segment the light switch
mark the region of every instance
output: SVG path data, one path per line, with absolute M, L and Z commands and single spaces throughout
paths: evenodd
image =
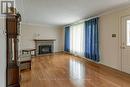
M 116 34 L 112 34 L 112 37 L 116 37 Z

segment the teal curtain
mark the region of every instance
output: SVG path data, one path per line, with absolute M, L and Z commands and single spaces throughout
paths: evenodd
M 98 26 L 99 22 L 99 18 L 95 18 L 87 21 L 85 21 L 85 57 L 95 61 L 99 62 L 100 58 L 99 60 L 100 57 L 99 56 L 99 35 L 98 37 L 99 33 Z
M 69 52 L 70 52 L 70 27 L 68 26 L 66 27 L 65 28 L 65 44 L 64 51 Z

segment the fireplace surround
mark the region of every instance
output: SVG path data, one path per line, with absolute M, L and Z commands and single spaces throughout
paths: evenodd
M 39 39 L 34 39 L 35 43 L 36 55 L 36 56 L 44 54 L 53 53 L 54 51 L 54 41 L 57 41 L 54 39 L 41 39 L 43 40 Z

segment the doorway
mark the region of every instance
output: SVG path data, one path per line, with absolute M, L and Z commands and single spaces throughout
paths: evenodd
M 121 30 L 122 34 L 121 48 L 123 49 L 121 49 L 122 55 L 122 65 L 121 63 L 122 67 L 122 71 L 127 73 L 130 74 L 130 16 L 126 16 L 122 18 L 122 32 Z

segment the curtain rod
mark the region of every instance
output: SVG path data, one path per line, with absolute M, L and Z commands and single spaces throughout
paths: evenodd
M 69 24 L 65 25 L 64 27 L 70 26 L 82 23 L 83 22 L 90 20 L 94 18 L 101 17 L 99 16 L 92 16 L 94 17 L 90 17 L 80 20 L 79 20 L 76 22 Z

